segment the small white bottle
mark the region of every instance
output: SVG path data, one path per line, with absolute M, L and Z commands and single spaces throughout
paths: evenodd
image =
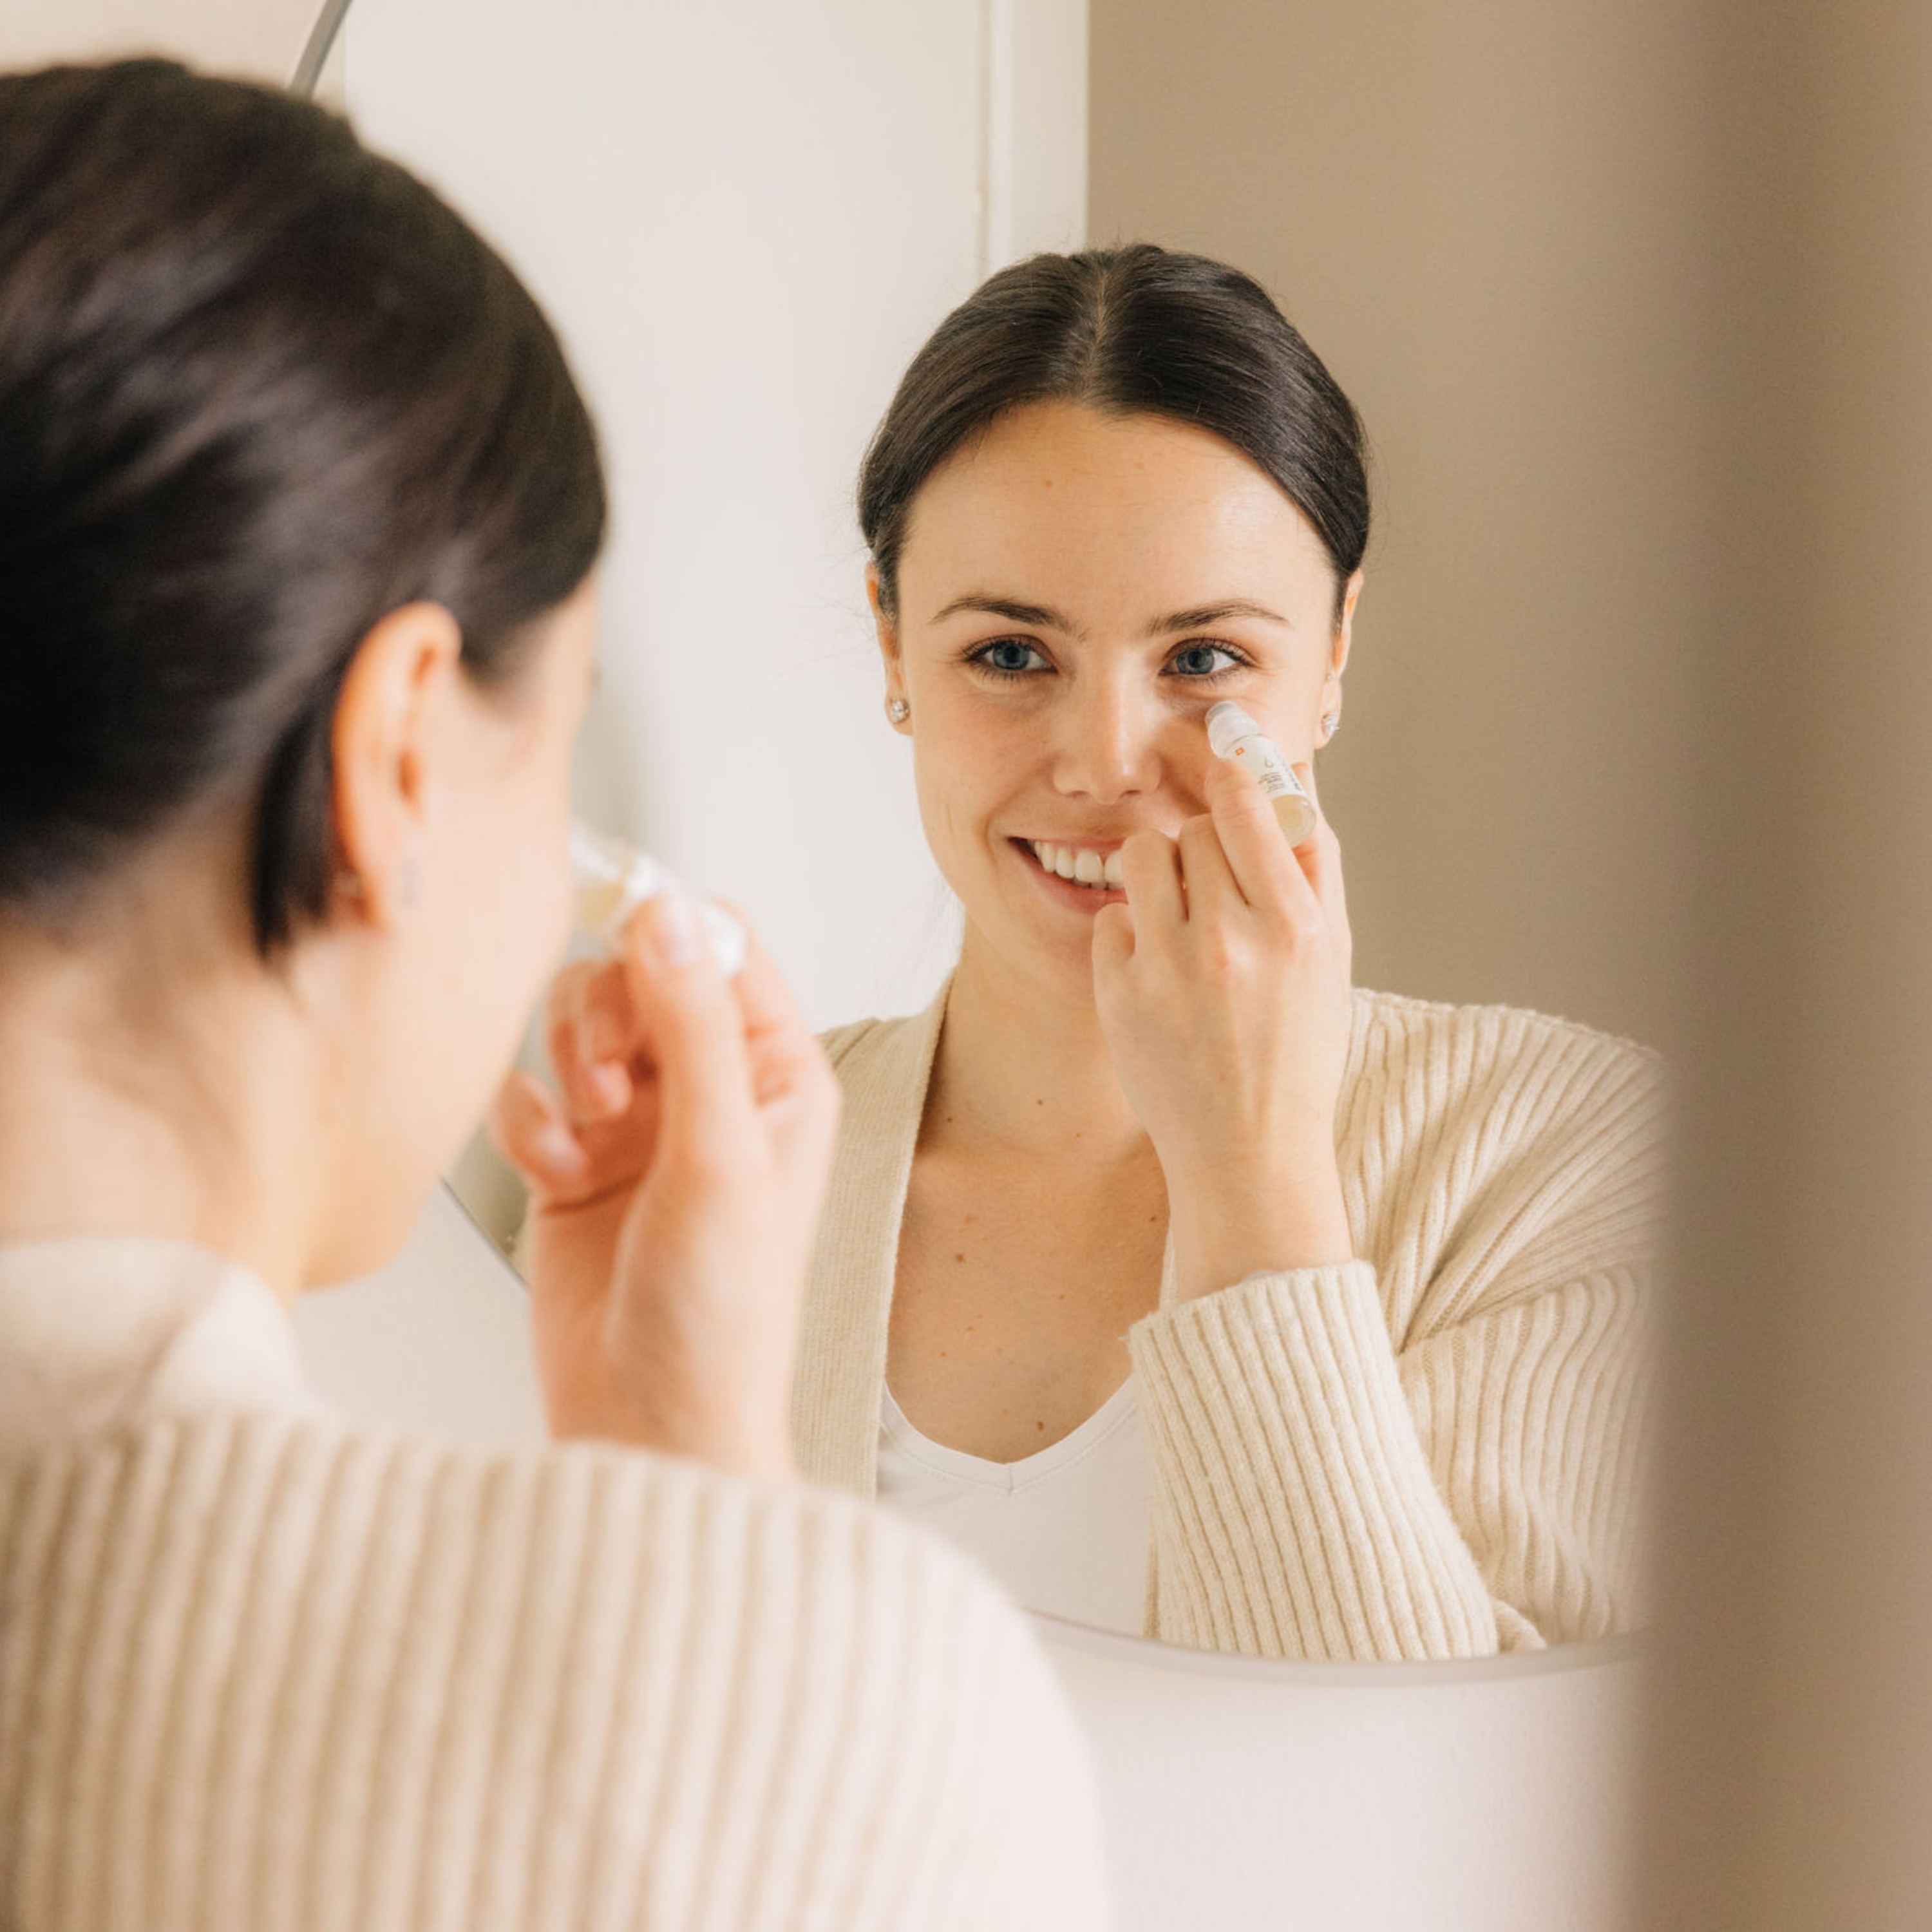
M 574 876 L 574 919 L 578 929 L 609 950 L 616 944 L 630 916 L 639 905 L 677 883 L 673 874 L 659 862 L 620 839 L 578 821 L 572 828 L 569 847 Z M 715 960 L 727 979 L 735 976 L 745 964 L 748 944 L 742 924 L 723 908 L 709 901 L 698 901 L 697 911 Z
M 1278 746 L 1237 703 L 1225 700 L 1211 706 L 1205 715 L 1210 747 L 1216 756 L 1242 764 L 1255 772 L 1265 794 L 1272 800 L 1279 823 L 1291 846 L 1300 844 L 1312 833 L 1318 820 L 1318 810 Z

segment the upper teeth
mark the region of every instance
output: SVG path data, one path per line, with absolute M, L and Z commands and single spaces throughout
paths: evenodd
M 1092 886 L 1114 890 L 1124 889 L 1124 878 L 1118 849 L 1105 856 L 1090 848 L 1074 848 L 1032 840 L 1029 843 L 1042 867 L 1064 878 Z

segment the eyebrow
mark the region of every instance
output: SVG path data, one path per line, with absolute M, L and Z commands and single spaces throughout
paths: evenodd
M 1050 608 L 986 594 L 971 593 L 954 600 L 937 614 L 932 621 L 936 624 L 962 612 L 978 612 L 1036 628 L 1056 629 L 1072 634 L 1078 634 L 1077 628 L 1062 615 Z
M 962 613 L 976 612 L 1031 627 L 1056 630 L 1074 637 L 1084 634 L 1080 628 L 1052 608 L 982 593 L 971 593 L 954 600 L 935 614 L 934 624 Z M 1248 599 L 1232 599 L 1176 612 L 1154 621 L 1148 628 L 1148 635 L 1170 634 L 1202 628 L 1237 616 L 1256 619 L 1286 628 L 1292 628 L 1291 620 Z
M 1206 627 L 1231 618 L 1244 617 L 1256 619 L 1286 628 L 1293 628 L 1290 619 L 1250 600 L 1234 599 L 1183 610 L 1157 620 L 1150 628 L 1152 634 L 1172 633 Z

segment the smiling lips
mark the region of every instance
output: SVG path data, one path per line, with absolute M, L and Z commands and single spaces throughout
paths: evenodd
M 1100 890 L 1124 889 L 1124 880 L 1118 848 L 1104 854 L 1091 848 L 1064 845 L 1045 841 L 1016 841 L 1030 849 L 1042 868 L 1067 881 Z

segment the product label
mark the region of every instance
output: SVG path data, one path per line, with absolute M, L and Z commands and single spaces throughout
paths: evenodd
M 1271 740 L 1258 736 L 1237 746 L 1232 754 L 1254 771 L 1265 794 L 1271 798 L 1288 795 L 1306 798 L 1306 794 L 1278 746 Z

